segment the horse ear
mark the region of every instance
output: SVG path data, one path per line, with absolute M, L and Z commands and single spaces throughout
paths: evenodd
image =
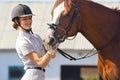
M 64 3 L 64 4 L 66 11 L 70 12 L 69 11 L 71 10 L 72 6 L 71 7 L 72 1 L 73 0 L 65 0 Z

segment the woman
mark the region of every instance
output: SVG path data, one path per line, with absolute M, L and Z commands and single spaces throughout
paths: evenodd
M 33 15 L 31 10 L 27 5 L 19 4 L 17 6 L 13 8 L 11 17 L 12 17 L 13 24 L 13 28 L 14 28 L 19 31 L 19 35 L 16 41 L 16 50 L 18 54 L 24 65 L 24 68 L 26 71 L 24 75 L 21 80 L 44 80 L 44 75 L 45 69 L 44 69 L 48 64 L 51 59 L 55 57 L 55 49 L 52 49 L 49 45 L 48 48 L 50 50 L 46 51 L 45 51 L 42 40 L 41 39 L 37 34 L 33 34 L 32 30 L 31 29 L 32 21 L 32 17 Z

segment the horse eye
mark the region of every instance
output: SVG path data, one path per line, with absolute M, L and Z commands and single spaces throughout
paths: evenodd
M 66 17 L 69 17 L 70 15 L 71 14 L 66 14 Z

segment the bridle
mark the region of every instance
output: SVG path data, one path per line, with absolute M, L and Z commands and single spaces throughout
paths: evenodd
M 63 26 L 53 23 L 47 25 L 51 26 L 49 28 L 53 30 L 54 30 L 55 34 L 56 32 L 57 34 L 58 35 L 54 36 L 56 38 L 53 38 L 57 41 L 56 42 L 60 43 L 65 41 L 63 40 L 67 39 L 65 38 L 69 36 L 69 32 L 70 32 L 75 21 L 75 18 L 76 20 L 78 16 L 79 19 L 80 20 L 79 10 L 78 5 L 74 2 L 76 1 L 72 0 L 72 4 L 75 8 L 74 12 L 69 22 L 69 23 L 66 28 L 67 28 L 66 30 Z M 59 32 L 57 32 L 57 28 L 58 29 L 64 32 L 64 34 L 62 37 Z M 77 28 L 76 30 L 78 30 Z M 79 22 L 80 22 L 81 21 L 79 21 Z M 59 36 L 59 37 L 58 38 L 58 36 Z
M 69 36 L 69 32 L 71 31 L 72 27 L 72 26 L 74 23 L 77 16 L 80 22 L 80 19 L 79 9 L 78 5 L 74 2 L 76 1 L 72 0 L 72 4 L 75 8 L 75 9 L 70 21 L 69 22 L 68 27 L 67 25 L 67 29 L 64 29 L 63 26 L 55 24 L 54 23 L 48 24 L 50 29 L 54 30 L 54 32 L 57 32 L 57 29 L 59 29 L 63 31 L 64 32 L 64 36 L 63 36 L 60 38 L 55 37 L 54 40 L 57 42 L 55 43 L 59 42 L 57 43 L 65 42 L 63 41 L 67 38 L 64 37 Z M 61 53 L 60 54 L 64 56 L 66 58 L 70 60 L 78 60 L 93 56 L 94 55 L 98 53 L 99 51 L 96 52 L 90 55 L 89 54 L 93 51 L 94 51 L 95 48 L 94 48 L 84 56 L 79 58 L 75 58 L 61 50 L 61 49 L 58 48 L 57 51 Z M 77 29 L 80 29 L 80 23 L 79 24 L 79 28 Z M 57 36 L 61 35 L 60 34 L 59 32 Z M 47 43 L 51 45 L 53 44 L 49 43 Z M 52 42 L 52 41 L 53 40 L 49 41 Z

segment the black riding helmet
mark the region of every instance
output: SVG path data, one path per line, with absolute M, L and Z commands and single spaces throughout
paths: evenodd
M 13 8 L 11 16 L 13 22 L 15 22 L 15 19 L 19 18 L 19 17 L 25 17 L 25 16 L 33 16 L 33 14 L 31 10 L 27 5 L 24 5 L 24 4 L 19 4 L 16 7 Z M 27 32 L 31 32 L 32 33 L 32 29 L 25 29 L 25 28 L 23 28 L 22 26 L 20 26 L 20 24 L 18 24 L 19 26 Z M 19 23 L 19 22 L 18 23 Z
M 17 6 L 13 8 L 11 16 L 13 22 L 15 19 L 15 18 L 20 17 L 28 16 L 32 16 L 33 15 L 31 9 L 26 5 L 22 4 L 18 4 Z

